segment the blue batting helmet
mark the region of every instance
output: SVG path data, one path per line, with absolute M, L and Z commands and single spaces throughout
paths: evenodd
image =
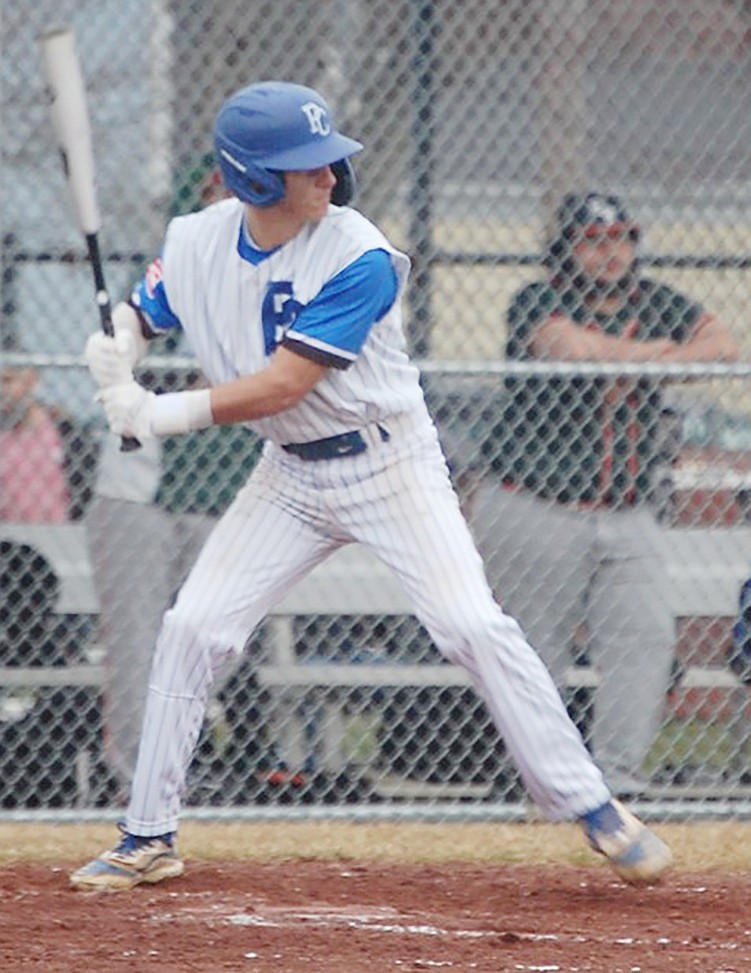
M 245 87 L 228 98 L 217 115 L 214 132 L 214 144 L 218 163 L 227 188 L 243 201 L 258 206 L 272 205 L 283 198 L 285 190 L 282 172 L 308 170 L 330 165 L 337 181 L 331 196 L 334 205 L 345 205 L 351 201 L 355 190 L 354 175 L 348 157 L 362 149 L 362 144 L 337 132 L 325 101 L 314 89 L 288 82 L 262 82 Z

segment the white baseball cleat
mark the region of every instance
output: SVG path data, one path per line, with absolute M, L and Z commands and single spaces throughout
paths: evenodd
M 70 884 L 78 890 L 95 890 L 99 889 L 122 890 L 129 889 L 141 883 L 153 884 L 183 874 L 184 864 L 177 854 L 173 835 L 164 835 L 156 837 L 141 837 L 124 832 L 121 840 L 114 849 L 107 851 L 70 875 Z
M 673 857 L 669 846 L 617 800 L 611 801 L 582 817 L 580 821 L 591 846 L 595 851 L 605 856 L 618 875 L 629 884 L 648 884 L 657 881 L 672 863 Z

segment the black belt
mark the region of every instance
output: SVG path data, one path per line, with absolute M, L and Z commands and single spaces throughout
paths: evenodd
M 309 442 L 284 444 L 280 447 L 285 451 L 305 461 L 315 461 L 354 456 L 364 452 L 368 449 L 368 444 L 361 431 L 356 430 L 330 437 Z M 389 441 L 390 435 L 386 429 L 378 424 L 376 427 L 383 443 Z

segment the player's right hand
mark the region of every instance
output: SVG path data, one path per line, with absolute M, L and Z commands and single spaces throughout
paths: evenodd
M 95 400 L 103 406 L 111 431 L 117 435 L 136 438 L 140 441 L 155 436 L 153 418 L 157 396 L 154 392 L 148 391 L 136 382 L 131 375 L 130 379 L 124 383 L 102 387 L 95 395 Z
M 127 331 L 118 331 L 113 338 L 99 331 L 89 335 L 85 350 L 85 357 L 88 368 L 97 385 L 101 388 L 105 388 L 130 382 L 133 378 L 133 369 L 138 359 L 136 344 L 132 334 Z

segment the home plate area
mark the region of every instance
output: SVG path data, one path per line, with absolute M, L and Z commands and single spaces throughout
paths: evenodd
M 40 969 L 53 973 L 79 969 L 181 973 L 368 973 L 440 970 L 498 973 L 502 971 L 549 971 L 557 973 L 663 973 L 742 973 L 751 969 L 750 876 L 678 871 L 657 888 L 633 889 L 615 880 L 606 867 L 357 864 L 352 862 L 282 861 L 271 864 L 188 861 L 185 876 L 156 886 L 141 886 L 127 893 L 82 893 L 69 890 L 66 870 L 38 865 L 11 865 L 0 868 L 0 962 L 9 972 Z

